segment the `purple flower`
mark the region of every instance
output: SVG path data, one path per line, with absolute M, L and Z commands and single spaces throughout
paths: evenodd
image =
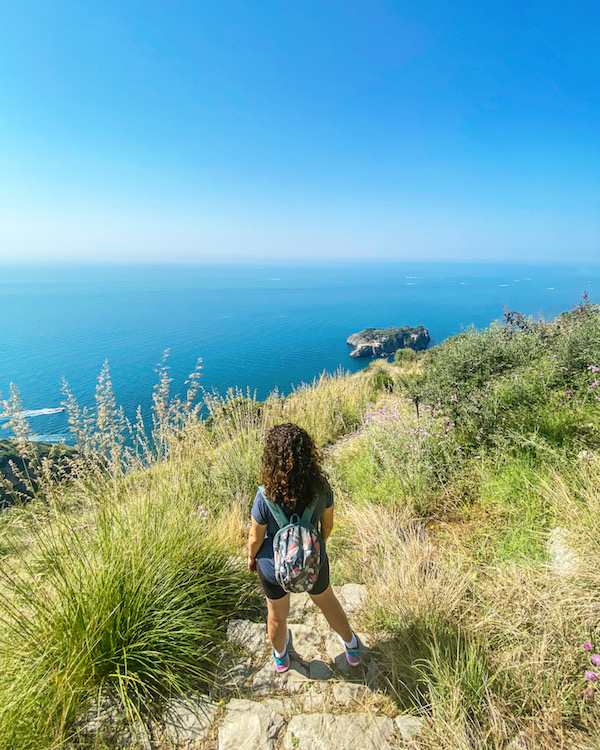
M 586 670 L 584 675 L 586 680 L 593 681 L 594 681 L 598 680 L 598 676 L 595 671 L 590 670 Z
M 600 367 L 599 367 L 595 365 L 589 365 L 587 369 L 594 373 L 600 371 Z
M 600 654 L 593 654 L 591 657 L 591 663 L 596 666 L 600 666 Z
M 592 644 L 588 642 L 584 642 L 583 646 L 585 650 L 590 651 L 594 650 Z
M 589 688 L 584 691 L 584 696 L 587 700 L 588 699 L 592 698 L 595 692 L 594 688 Z

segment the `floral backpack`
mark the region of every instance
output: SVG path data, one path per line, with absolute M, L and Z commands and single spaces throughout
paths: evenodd
M 321 534 L 312 522 L 315 505 L 307 507 L 301 517 L 295 513 L 288 519 L 280 506 L 267 498 L 263 485 L 260 490 L 267 505 L 279 527 L 273 542 L 275 577 L 278 583 L 285 591 L 293 593 L 311 592 L 324 562 L 322 555 L 323 541 Z

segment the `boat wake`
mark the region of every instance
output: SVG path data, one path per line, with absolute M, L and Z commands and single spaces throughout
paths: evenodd
M 28 410 L 24 410 L 13 415 L 4 414 L 0 414 L 0 420 L 7 420 L 17 416 L 26 418 L 30 418 L 38 416 L 49 415 L 64 412 L 66 407 L 55 407 L 53 408 L 47 408 Z

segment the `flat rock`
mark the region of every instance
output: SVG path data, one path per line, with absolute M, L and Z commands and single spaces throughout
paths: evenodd
M 324 640 L 325 650 L 327 655 L 332 662 L 335 662 L 337 657 L 341 654 L 345 657 L 344 653 L 344 649 L 337 636 L 334 632 L 330 631 L 325 637 Z
M 342 715 L 320 714 L 302 714 L 292 718 L 288 726 L 284 741 L 284 750 L 292 750 L 296 747 L 300 750 L 390 750 L 390 743 L 394 730 L 394 722 L 386 717 L 377 717 L 366 714 L 348 714 Z
M 202 696 L 194 697 L 188 697 L 172 700 L 167 703 L 164 710 L 164 730 L 165 737 L 179 748 L 187 748 L 193 743 L 197 743 L 207 739 L 217 711 L 218 704 Z
M 415 716 L 401 714 L 395 717 L 394 721 L 398 733 L 401 739 L 407 742 L 414 740 L 418 735 L 422 733 L 426 726 L 425 720 Z
M 304 661 L 311 661 L 319 656 L 319 649 L 320 639 L 318 634 L 312 626 L 301 624 L 290 624 L 289 628 L 291 632 L 291 640 L 290 651 L 296 654 Z
M 314 608 L 312 601 L 308 593 L 300 593 L 298 594 L 292 594 L 290 598 L 290 609 L 288 617 L 288 622 L 295 623 L 300 623 L 304 622 L 306 617 Z
M 95 742 L 97 735 L 101 733 L 103 738 L 124 747 L 134 744 L 142 750 L 149 750 L 152 746 L 152 738 L 150 728 L 137 721 L 133 727 L 127 725 L 124 711 L 105 697 L 98 706 L 92 707 L 77 721 L 77 732 L 80 738 Z
M 332 670 L 330 666 L 321 660 L 316 659 L 310 662 L 308 666 L 309 668 L 309 675 L 311 680 L 329 680 L 332 676 Z
M 336 703 L 345 706 L 349 706 L 353 701 L 360 702 L 364 699 L 366 689 L 364 685 L 347 682 L 337 682 L 333 687 L 333 697 Z
M 237 658 L 229 660 L 220 666 L 216 673 L 215 677 L 217 684 L 223 687 L 240 689 L 244 687 L 246 682 L 252 671 L 253 663 L 251 657 L 241 659 Z
M 571 546 L 571 540 L 568 532 L 565 528 L 557 527 L 550 532 L 547 543 L 547 549 L 550 560 L 550 564 L 556 571 L 560 575 L 567 575 L 576 571 L 579 566 L 579 560 L 577 555 Z
M 363 584 L 349 583 L 342 586 L 339 592 L 346 614 L 351 615 L 360 610 L 366 599 L 366 588 Z
M 284 724 L 284 718 L 276 708 L 278 702 L 272 701 L 261 703 L 245 700 L 232 700 L 227 706 L 226 712 L 218 734 L 218 750 L 274 750 L 277 736 Z
M 230 620 L 227 627 L 227 636 L 229 641 L 238 645 L 258 657 L 262 656 L 268 643 L 266 625 L 263 623 L 256 623 L 246 620 Z
M 302 689 L 309 679 L 306 666 L 292 659 L 289 671 L 283 674 L 280 674 L 276 672 L 271 661 L 264 665 L 254 676 L 252 686 L 254 692 L 258 695 L 263 695 L 280 690 L 293 693 L 297 692 Z
M 329 702 L 327 693 L 322 690 L 316 690 L 311 687 L 301 695 L 299 699 L 302 710 L 298 713 L 311 713 L 324 712 Z

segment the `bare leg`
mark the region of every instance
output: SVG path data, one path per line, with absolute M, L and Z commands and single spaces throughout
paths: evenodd
M 268 613 L 267 624 L 269 638 L 275 650 L 281 653 L 285 647 L 287 632 L 287 617 L 289 612 L 290 602 L 290 594 L 286 594 L 285 596 L 279 599 L 271 599 L 267 598 Z
M 340 635 L 345 642 L 350 642 L 352 638 L 352 632 L 346 615 L 330 584 L 327 589 L 322 593 L 317 595 L 311 595 L 312 600 L 320 609 L 334 631 Z

